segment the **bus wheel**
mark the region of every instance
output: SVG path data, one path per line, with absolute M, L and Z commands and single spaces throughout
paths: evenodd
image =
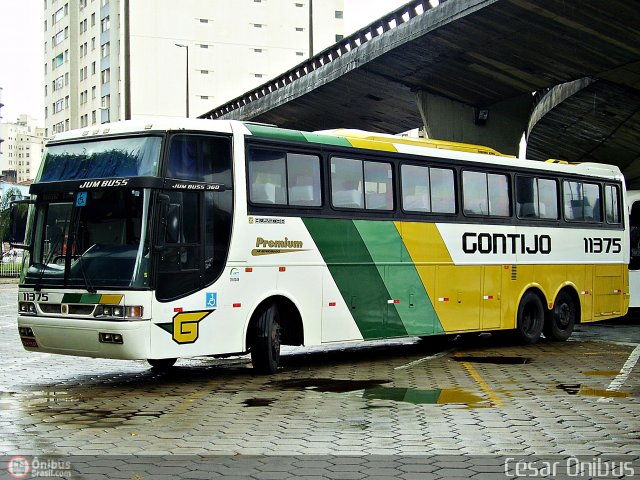
M 545 316 L 544 307 L 538 295 L 532 292 L 527 292 L 522 298 L 518 308 L 517 317 L 516 337 L 519 342 L 528 345 L 535 344 L 540 338 L 544 325 L 544 320 Z
M 281 335 L 279 314 L 278 309 L 274 303 L 261 313 L 256 323 L 253 339 L 251 345 L 251 358 L 253 367 L 257 372 L 265 374 L 271 374 L 276 372 L 279 365 L 280 355 Z
M 166 358 L 164 359 L 147 359 L 147 361 L 152 368 L 153 369 L 159 371 L 164 371 L 169 369 L 174 366 L 177 360 L 176 358 Z
M 574 299 L 566 291 L 561 291 L 558 295 L 554 303 L 554 307 L 548 320 L 545 324 L 543 331 L 546 338 L 555 341 L 565 341 L 571 336 L 576 322 L 577 310 Z

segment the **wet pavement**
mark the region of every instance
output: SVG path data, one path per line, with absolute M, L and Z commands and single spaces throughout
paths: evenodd
M 16 332 L 16 285 L 0 284 L 0 350 L 4 367 L 0 388 L 0 478 L 21 478 L 10 470 L 23 460 L 35 473 L 34 458 L 56 458 L 63 468 L 70 461 L 70 478 L 225 478 L 234 475 L 240 478 L 316 477 L 321 478 L 508 478 L 520 472 L 508 459 L 562 459 L 584 459 L 584 465 L 594 465 L 591 476 L 566 475 L 581 478 L 616 478 L 640 475 L 640 365 L 640 324 L 632 321 L 579 326 L 570 341 L 563 343 L 544 342 L 524 348 L 487 335 L 422 341 L 416 338 L 356 345 L 288 349 L 283 356 L 283 369 L 273 376 L 254 375 L 248 357 L 181 359 L 171 372 L 155 373 L 143 362 L 79 358 L 24 352 Z M 614 457 L 623 456 L 625 471 L 615 469 Z M 600 467 L 606 463 L 608 476 L 603 476 Z

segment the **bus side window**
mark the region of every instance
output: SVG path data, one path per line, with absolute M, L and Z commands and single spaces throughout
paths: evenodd
M 286 173 L 285 152 L 259 149 L 253 149 L 249 151 L 248 173 L 249 181 L 249 198 L 251 202 L 265 204 L 277 204 L 282 205 L 286 204 Z
M 180 134 L 172 136 L 167 168 L 167 177 L 172 178 L 212 183 L 218 183 L 231 186 L 231 150 L 229 138 L 203 135 Z
M 615 185 L 605 185 L 605 212 L 606 222 L 610 224 L 620 224 L 619 195 L 619 188 Z
M 364 202 L 362 160 L 333 157 L 331 160 L 331 180 L 332 202 L 333 206 L 344 208 L 364 208 Z

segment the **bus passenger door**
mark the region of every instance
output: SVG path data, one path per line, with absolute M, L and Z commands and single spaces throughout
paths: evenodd
M 471 330 L 478 330 L 480 326 L 480 297 L 483 266 L 457 266 L 436 266 L 436 293 L 434 301 L 437 314 L 446 333 Z
M 501 311 L 502 283 L 503 265 L 488 265 L 483 267 L 483 276 L 481 306 L 481 327 L 483 330 L 498 329 L 501 325 Z

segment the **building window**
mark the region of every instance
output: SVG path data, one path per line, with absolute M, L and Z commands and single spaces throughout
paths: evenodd
M 296 29 L 294 29 L 298 32 L 300 32 L 304 31 L 304 28 L 300 27 L 296 27 Z
M 256 23 L 252 25 L 256 28 L 262 28 L 263 26 L 263 24 L 260 24 Z
M 208 49 L 209 47 L 209 45 L 207 44 L 199 44 L 200 48 L 204 49 Z
M 104 58 L 110 55 L 110 42 L 107 42 L 101 46 L 101 58 Z
M 336 34 L 335 37 L 335 41 L 337 42 L 341 41 L 344 37 L 344 35 L 338 34 Z
M 106 84 L 110 82 L 110 69 L 108 68 L 101 72 L 101 84 Z
M 210 20 L 206 19 L 201 18 L 200 20 L 199 18 L 199 22 L 205 24 L 209 23 L 209 21 Z
M 106 32 L 110 27 L 110 17 L 108 16 L 101 20 L 101 32 Z
M 338 19 L 343 19 L 343 11 L 337 10 L 335 12 L 335 18 Z
M 54 70 L 59 67 L 63 65 L 64 61 L 64 57 L 62 53 L 52 59 L 52 70 Z
M 207 70 L 200 70 L 200 73 L 203 74 L 209 74 L 209 71 Z

